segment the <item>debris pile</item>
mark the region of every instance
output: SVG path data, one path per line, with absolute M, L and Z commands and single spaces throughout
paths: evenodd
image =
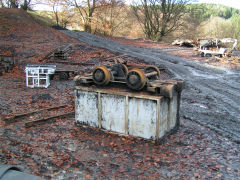
M 46 59 L 50 59 L 49 58 L 54 62 L 58 62 L 60 60 L 66 60 L 69 55 L 68 52 L 71 49 L 72 45 L 73 44 L 68 44 L 61 46 L 55 49 L 42 58 L 40 61 L 42 61 Z
M 225 39 L 205 39 L 199 40 L 199 46 L 200 44 L 199 50 L 200 54 L 202 57 L 207 56 L 217 56 L 222 57 L 227 54 L 231 53 L 236 47 L 238 42 L 237 43 L 237 39 L 227 38 L 223 38 Z M 230 46 L 227 44 L 232 44 L 232 47 L 229 48 L 228 46 Z
M 7 52 L 1 53 L 0 51 L 0 75 L 1 77 L 4 73 L 8 72 L 13 69 L 14 65 L 15 65 L 15 61 L 13 57 L 11 52 Z
M 224 56 L 221 58 L 215 56 L 214 59 L 214 61 L 218 62 L 222 64 L 225 64 L 223 63 L 227 62 L 233 66 L 238 66 L 240 63 L 240 56 Z
M 177 39 L 171 44 L 174 45 L 180 46 L 191 47 L 195 47 L 197 44 L 197 42 L 193 40 L 185 39 Z
M 54 60 L 58 60 L 58 59 L 62 60 L 66 60 L 69 54 L 68 53 L 68 52 L 70 49 L 72 45 L 73 44 L 67 44 L 69 45 L 65 45 L 61 47 L 54 51 L 54 55 L 53 56 Z

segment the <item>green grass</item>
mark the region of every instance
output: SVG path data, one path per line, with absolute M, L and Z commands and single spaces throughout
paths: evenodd
M 1 27 L 6 30 L 9 30 L 9 27 L 4 25 Z
M 47 26 L 54 26 L 57 24 L 52 20 L 51 16 L 52 18 L 52 12 L 46 11 L 28 11 L 28 14 L 37 22 L 42 25 Z

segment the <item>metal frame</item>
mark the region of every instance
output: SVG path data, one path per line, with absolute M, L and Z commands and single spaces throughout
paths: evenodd
M 36 87 L 42 87 L 47 88 L 50 84 L 50 78 L 49 76 L 55 73 L 56 69 L 56 65 L 28 65 L 25 67 L 26 79 L 26 86 L 29 87 L 33 88 Z

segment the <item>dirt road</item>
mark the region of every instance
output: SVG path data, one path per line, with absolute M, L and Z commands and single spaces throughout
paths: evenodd
M 127 55 L 143 59 L 147 62 L 163 66 L 169 69 L 174 75 L 176 79 L 183 79 L 186 83 L 186 87 L 182 94 L 181 111 L 181 115 L 183 118 L 191 120 L 214 130 L 225 137 L 229 138 L 235 142 L 240 143 L 240 70 L 230 70 L 219 67 L 215 67 L 205 64 L 191 61 L 187 61 L 179 57 L 172 55 L 166 53 L 160 49 L 146 48 L 126 45 L 122 45 L 112 41 L 104 39 L 104 38 L 89 34 L 85 32 L 63 31 L 62 32 L 90 45 L 108 49 L 115 52 L 127 54 Z

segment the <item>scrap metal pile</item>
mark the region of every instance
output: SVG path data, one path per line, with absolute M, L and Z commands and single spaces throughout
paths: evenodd
M 84 76 L 77 75 L 74 79 L 76 86 L 86 85 L 90 85 L 94 84 L 98 86 L 107 86 L 111 84 L 125 84 L 130 90 L 141 91 L 139 90 L 150 92 L 154 94 L 164 96 L 170 98 L 172 98 L 174 91 L 181 92 L 183 88 L 183 81 L 169 80 L 161 80 L 160 68 L 152 65 L 145 66 L 137 65 L 129 65 L 125 62 L 123 63 L 116 63 L 113 65 L 101 65 L 94 68 L 92 72 L 87 74 Z
M 72 44 L 66 44 L 62 46 L 55 49 L 49 53 L 39 61 L 43 61 L 43 60 L 51 58 L 51 59 L 53 62 L 57 62 L 62 60 L 66 60 L 69 55 L 69 52 L 72 47 Z
M 217 56 L 221 57 L 226 54 L 226 55 L 232 52 L 236 47 L 238 43 L 237 39 L 228 38 L 224 38 L 222 39 L 206 39 L 200 40 L 200 45 L 199 50 L 200 54 L 202 57 L 207 56 Z
M 15 64 L 14 58 L 13 57 L 11 53 L 3 53 L 1 54 L 0 55 L 0 76 L 7 72 L 8 72 L 13 69 L 13 68 Z

